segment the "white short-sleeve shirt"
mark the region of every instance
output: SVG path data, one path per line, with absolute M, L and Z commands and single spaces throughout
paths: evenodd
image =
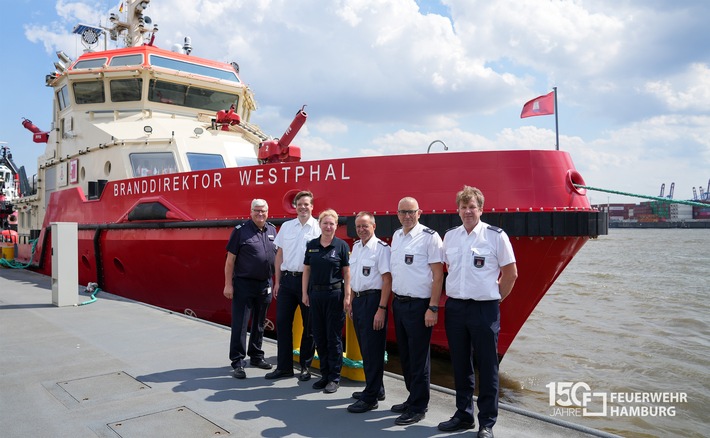
M 390 273 L 390 257 L 391 251 L 389 245 L 374 236 L 363 246 L 361 239 L 353 244 L 353 249 L 350 258 L 351 289 L 356 292 L 360 292 L 371 289 L 381 289 L 383 284 L 382 274 Z
M 462 225 L 447 231 L 443 241 L 444 258 L 447 265 L 448 274 L 446 280 L 446 295 L 452 298 L 480 300 L 497 300 L 501 298 L 497 281 L 500 274 L 500 268 L 516 261 L 509 238 L 502 229 L 490 226 L 486 223 L 480 221 L 469 234 Z
M 392 291 L 398 295 L 420 298 L 430 298 L 433 279 L 433 275 L 430 264 L 443 262 L 442 247 L 442 240 L 438 233 L 419 223 L 405 235 L 401 228 L 395 231 L 392 240 L 390 265 L 393 281 Z
M 302 226 L 298 218 L 284 222 L 279 230 L 274 242 L 275 245 L 283 250 L 283 259 L 281 267 L 281 271 L 302 272 L 304 268 L 304 261 L 306 246 L 307 242 L 321 235 L 321 231 L 317 219 L 312 217 Z

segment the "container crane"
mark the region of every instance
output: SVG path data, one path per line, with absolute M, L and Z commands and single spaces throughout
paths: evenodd
M 674 191 L 674 187 L 675 183 L 673 181 L 670 186 L 669 194 L 668 194 L 667 198 L 669 199 L 673 199 Z

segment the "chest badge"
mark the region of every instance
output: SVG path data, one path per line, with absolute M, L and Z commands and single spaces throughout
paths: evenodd
M 363 275 L 365 276 L 369 276 L 371 271 L 371 267 L 365 266 L 363 266 L 362 271 Z
M 474 256 L 473 263 L 475 268 L 483 268 L 485 264 L 485 257 L 481 256 Z
M 405 264 L 410 265 L 412 264 L 414 259 L 414 255 L 411 255 L 405 254 L 405 259 L 404 257 Z

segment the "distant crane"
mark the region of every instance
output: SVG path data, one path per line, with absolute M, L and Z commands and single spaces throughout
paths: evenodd
M 693 196 L 693 200 L 697 201 L 699 199 L 697 193 L 696 188 L 694 187 L 692 187 Z M 702 195 L 702 187 L 700 187 L 701 193 L 701 197 Z
M 673 199 L 674 191 L 674 187 L 675 183 L 673 181 L 670 186 L 669 194 L 668 194 L 667 198 L 669 199 Z
M 709 179 L 707 188 L 704 192 L 702 186 L 699 187 L 700 191 L 700 199 L 703 200 L 710 200 L 710 181 Z
M 665 197 L 669 199 L 673 199 L 674 190 L 674 186 L 675 184 L 673 181 L 670 186 L 669 195 L 665 196 L 664 197 L 665 189 L 665 183 L 662 183 L 659 196 L 661 198 Z

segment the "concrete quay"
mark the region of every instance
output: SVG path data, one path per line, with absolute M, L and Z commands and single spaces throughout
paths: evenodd
M 295 377 L 273 381 L 264 379 L 265 370 L 247 367 L 247 379 L 239 380 L 232 378 L 228 357 L 229 332 L 228 328 L 125 299 L 102 291 L 97 296 L 97 301 L 89 305 L 60 307 L 52 305 L 51 278 L 27 271 L 0 268 L 0 434 L 4 437 L 213 437 L 218 436 L 253 437 L 393 437 L 474 436 L 477 429 L 450 434 L 438 431 L 437 424 L 449 418 L 455 410 L 453 393 L 445 388 L 432 387 L 431 402 L 425 419 L 411 426 L 396 426 L 390 407 L 405 400 L 406 391 L 401 377 L 387 373 L 385 380 L 387 399 L 379 404 L 379 409 L 362 414 L 351 414 L 344 409 L 352 402 L 351 392 L 362 389 L 363 383 L 344 380 L 336 394 L 327 394 L 311 389 L 312 382 L 299 382 Z M 566 438 L 614 435 L 558 421 L 503 405 L 494 432 L 497 437 L 555 437 Z M 265 341 L 266 360 L 275 364 L 276 343 Z M 88 295 L 81 295 L 79 301 L 88 300 Z

